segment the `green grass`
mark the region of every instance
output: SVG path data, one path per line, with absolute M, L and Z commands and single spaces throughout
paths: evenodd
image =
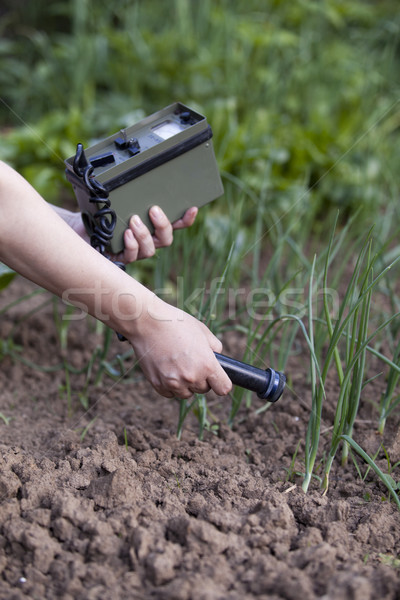
M 333 0 L 284 2 L 277 0 L 131 1 L 113 3 L 71 0 L 49 5 L 41 0 L 32 4 L 6 2 L 2 23 L 0 89 L 0 157 L 15 165 L 49 201 L 59 202 L 72 191 L 65 181 L 63 160 L 74 153 L 75 144 L 105 136 L 178 99 L 203 112 L 212 126 L 216 153 L 225 188 L 225 196 L 202 210 L 193 229 L 176 233 L 173 247 L 159 251 L 155 259 L 134 264 L 129 272 L 171 302 L 205 320 L 218 336 L 236 335 L 240 341 L 240 359 L 281 370 L 294 363 L 309 373 L 308 388 L 302 401 L 310 406 L 306 439 L 298 441 L 296 459 L 304 462 L 303 490 L 319 479 L 327 490 L 330 471 L 339 451 L 345 464 L 350 450 L 375 465 L 373 456 L 366 459 L 355 440 L 354 427 L 364 401 L 375 405 L 376 426 L 383 440 L 388 419 L 398 418 L 400 372 L 398 262 L 399 182 L 398 171 L 400 112 L 399 50 L 400 16 L 395 0 L 375 2 Z M 77 396 L 86 408 L 92 385 L 101 385 L 105 377 L 130 378 L 131 351 L 124 346 L 116 357 L 111 332 L 99 325 L 99 344 L 79 374 L 68 361 L 68 323 L 55 311 L 54 320 L 62 351 L 68 401 Z M 205 396 L 179 402 L 178 435 L 191 409 L 198 416 L 200 436 L 216 427 Z M 232 425 L 243 406 L 253 411 L 253 395 L 236 387 L 226 417 Z M 2 341 L 2 353 L 31 364 L 10 338 Z M 334 418 L 321 442 L 321 425 L 327 403 L 334 406 Z M 0 271 L 0 286 L 8 284 L 14 273 Z M 285 397 L 297 401 L 290 376 Z M 395 500 L 396 489 L 375 470 Z M 336 392 L 327 385 L 334 378 Z M 259 414 L 270 404 L 256 408 Z
M 308 321 L 309 325 L 308 343 L 311 356 L 310 364 L 311 374 L 312 404 L 311 413 L 307 431 L 305 456 L 306 472 L 302 488 L 307 491 L 313 471 L 319 448 L 322 410 L 326 396 L 325 389 L 325 382 L 331 371 L 332 363 L 335 363 L 339 387 L 330 446 L 324 470 L 323 488 L 327 489 L 329 484 L 329 473 L 340 442 L 352 436 L 353 427 L 365 387 L 375 376 L 366 377 L 366 361 L 371 342 L 400 315 L 397 313 L 370 328 L 371 304 L 372 294 L 387 272 L 392 270 L 399 261 L 400 256 L 375 276 L 373 269 L 381 252 L 372 253 L 372 235 L 368 235 L 361 247 L 346 289 L 338 307 L 338 311 L 334 323 L 326 302 L 324 302 L 325 326 L 319 334 L 325 337 L 327 332 L 329 336 L 327 345 L 317 344 L 323 351 L 323 357 L 315 357 L 316 342 L 314 336 L 314 316 L 311 302 L 312 294 L 309 295 Z M 327 290 L 329 258 L 333 242 L 332 234 L 324 267 L 324 289 Z M 342 462 L 347 462 L 348 447 L 345 441 L 342 458 Z M 344 255 L 343 260 L 349 264 L 352 255 Z M 312 289 L 312 277 L 309 288 Z

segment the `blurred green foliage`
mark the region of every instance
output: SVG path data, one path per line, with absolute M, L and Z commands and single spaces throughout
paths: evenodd
M 14 271 L 2 263 L 0 263 L 0 291 L 9 285 L 15 276 L 16 274 Z
M 0 123 L 4 130 L 0 142 L 0 156 L 13 164 L 49 199 L 56 201 L 64 184 L 62 161 L 73 153 L 76 144 L 104 136 L 178 99 L 205 112 L 214 132 L 214 143 L 220 168 L 254 199 L 266 191 L 267 210 L 302 226 L 306 218 L 314 232 L 322 230 L 331 210 L 345 217 L 361 207 L 360 219 L 375 220 L 390 203 L 397 214 L 398 183 L 396 179 L 400 118 L 399 45 L 400 15 L 396 0 L 294 0 L 290 2 L 279 0 L 122 0 L 113 4 L 102 0 L 77 0 L 27 3 L 15 0 L 3 3 L 0 28 Z M 247 202 L 247 222 L 254 220 L 256 201 Z

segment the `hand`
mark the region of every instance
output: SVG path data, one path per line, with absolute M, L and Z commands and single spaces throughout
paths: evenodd
M 173 240 L 173 230 L 189 227 L 193 224 L 198 212 L 198 208 L 194 207 L 187 210 L 182 218 L 171 224 L 167 217 L 160 207 L 154 205 L 148 213 L 155 230 L 153 235 L 136 214 L 130 220 L 129 226 L 124 235 L 125 250 L 117 256 L 117 259 L 126 264 L 133 262 L 137 260 L 153 256 L 157 248 L 165 247 L 171 245 Z
M 133 347 L 141 369 L 156 391 L 166 397 L 188 398 L 195 393 L 206 393 L 211 389 L 220 396 L 228 394 L 232 387 L 232 383 L 216 359 L 214 352 L 221 352 L 222 344 L 203 323 L 186 313 L 166 303 L 154 296 L 142 315 L 136 320 L 134 333 L 127 336 Z
M 149 215 L 155 229 L 153 236 L 149 230 L 137 216 L 133 216 L 130 221 L 128 229 L 124 232 L 124 239 L 125 249 L 115 257 L 118 261 L 128 264 L 137 260 L 153 256 L 157 248 L 165 247 L 171 245 L 173 238 L 173 231 L 179 229 L 190 227 L 194 222 L 198 212 L 196 207 L 189 208 L 185 213 L 183 217 L 171 224 L 162 209 L 157 206 L 153 206 L 149 211 Z M 51 205 L 55 212 L 79 235 L 89 244 L 91 242 L 83 224 L 80 212 L 75 213 L 57 206 Z

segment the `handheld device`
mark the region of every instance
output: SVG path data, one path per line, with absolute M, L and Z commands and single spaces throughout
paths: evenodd
M 91 239 L 92 245 L 102 251 L 106 249 L 117 255 L 123 248 L 123 234 L 132 215 L 137 214 L 149 228 L 153 229 L 147 212 L 152 205 L 160 205 L 171 222 L 181 218 L 186 210 L 192 206 L 201 206 L 223 195 L 223 187 L 216 162 L 212 142 L 212 130 L 204 116 L 181 103 L 177 102 L 147 117 L 141 121 L 85 149 L 78 143 L 76 155 L 66 160 L 66 176 L 73 186 L 85 227 Z

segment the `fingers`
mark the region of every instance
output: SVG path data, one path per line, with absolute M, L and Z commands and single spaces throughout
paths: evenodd
M 198 213 L 198 208 L 196 207 L 192 207 L 187 210 L 182 218 L 174 222 L 172 226 L 174 230 L 190 227 L 194 222 Z
M 139 244 L 131 230 L 132 229 L 127 229 L 124 233 L 124 245 L 125 247 L 123 252 L 117 258 L 122 261 L 126 264 L 136 261 L 138 259 L 139 249 Z
M 187 210 L 182 218 L 177 221 L 172 225 L 168 218 L 159 206 L 153 206 L 149 211 L 149 216 L 154 227 L 154 234 L 152 235 L 150 231 L 142 221 L 139 216 L 134 215 L 130 220 L 128 229 L 124 233 L 124 250 L 120 259 L 127 264 L 143 258 L 148 258 L 154 255 L 157 248 L 166 247 L 171 245 L 173 241 L 173 230 L 192 226 L 199 211 L 195 206 Z
M 173 395 L 182 398 L 188 398 L 195 394 L 204 394 L 212 390 L 219 396 L 224 396 L 228 395 L 232 388 L 232 383 L 226 373 L 219 364 L 216 358 L 214 358 L 215 362 L 213 365 L 213 369 L 205 381 L 190 382 L 178 392 Z
M 128 263 L 136 260 L 153 256 L 155 252 L 155 246 L 153 238 L 149 230 L 138 216 L 134 215 L 130 220 L 128 229 L 124 233 L 124 239 L 125 247 L 123 255 L 124 262 Z
M 213 352 L 221 353 L 223 347 L 221 341 L 209 330 L 207 330 L 207 336 L 209 344 Z
M 190 386 L 178 389 L 172 393 L 169 389 L 158 386 L 153 386 L 159 394 L 165 397 L 170 398 L 176 398 L 187 399 L 191 397 L 195 394 L 205 394 L 210 391 L 211 387 L 207 383 L 203 386 L 193 387 Z
M 221 367 L 216 359 L 215 359 L 218 368 L 215 370 L 211 376 L 209 376 L 207 381 L 210 387 L 217 395 L 222 396 L 226 396 L 231 391 L 232 387 L 232 383 L 225 371 Z
M 165 397 L 172 398 L 189 398 L 194 394 L 205 394 L 211 390 L 220 396 L 226 396 L 232 390 L 232 382 L 220 365 L 215 356 L 211 355 L 208 360 L 201 373 L 198 373 L 194 365 L 186 369 L 185 372 L 178 372 L 165 374 L 164 377 L 157 376 L 153 378 L 147 377 L 158 393 Z
M 149 211 L 149 216 L 153 225 L 155 230 L 153 236 L 154 244 L 156 248 L 162 247 L 166 247 L 172 244 L 173 238 L 173 229 L 172 225 L 169 220 L 165 214 L 159 206 L 153 206 Z

